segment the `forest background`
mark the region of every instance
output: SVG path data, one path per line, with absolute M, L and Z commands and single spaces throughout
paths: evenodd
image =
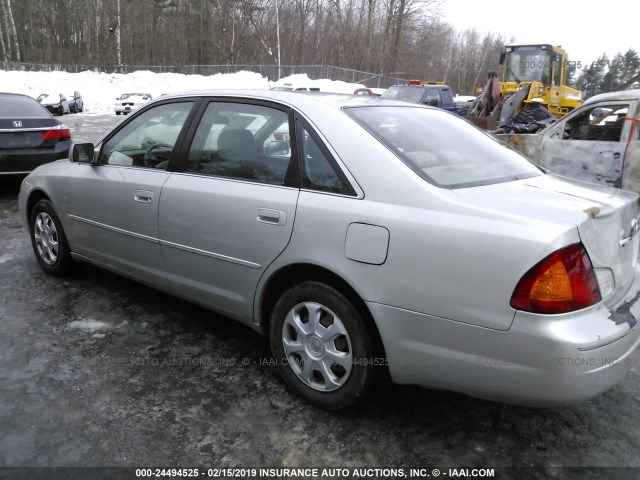
M 242 69 L 258 71 L 273 81 L 296 72 L 330 76 L 334 80 L 359 82 L 371 87 L 385 87 L 403 80 L 444 81 L 458 94 L 472 94 L 475 86 L 484 84 L 487 72 L 497 69 L 500 48 L 514 40 L 497 33 L 478 33 L 474 28 L 460 31 L 442 19 L 439 8 L 443 0 L 58 0 L 0 0 L 0 69 L 126 72 L 140 70 L 202 74 L 229 73 Z M 634 49 L 610 57 L 603 53 L 590 63 L 570 62 L 570 83 L 583 91 L 584 98 L 629 84 L 628 88 L 640 88 L 640 57 Z

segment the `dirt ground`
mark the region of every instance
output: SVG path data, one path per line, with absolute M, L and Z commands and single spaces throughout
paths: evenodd
M 591 401 L 563 409 L 534 409 L 473 399 L 462 395 L 410 387 L 388 387 L 357 409 L 334 414 L 309 406 L 288 391 L 269 362 L 268 342 L 256 333 L 225 318 L 94 267 L 80 266 L 72 276 L 62 279 L 46 276 L 38 267 L 16 206 L 19 181 L 2 179 L 0 189 L 0 467 L 87 467 L 256 468 L 331 467 L 351 469 L 367 467 L 440 469 L 442 476 L 459 476 L 447 469 L 519 467 L 521 475 L 504 474 L 504 478 L 571 478 L 640 478 L 640 352 L 636 352 L 633 370 L 618 386 Z M 95 139 L 116 119 L 77 114 L 73 119 L 76 139 Z M 0 469 L 0 478 L 8 478 L 20 471 Z M 590 467 L 572 471 L 556 467 Z M 598 467 L 635 467 L 614 470 Z

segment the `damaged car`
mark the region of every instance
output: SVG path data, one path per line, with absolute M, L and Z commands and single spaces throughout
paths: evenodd
M 335 411 L 358 403 L 387 377 L 397 383 L 451 390 L 486 399 L 530 405 L 560 405 L 587 400 L 615 386 L 630 370 L 630 359 L 640 342 L 639 208 L 638 194 L 564 179 L 532 165 L 525 157 L 457 116 L 437 108 L 370 97 L 335 95 L 304 95 L 281 91 L 218 90 L 165 96 L 136 110 L 97 143 L 74 145 L 69 159 L 40 167 L 24 180 L 18 202 L 41 270 L 55 276 L 67 274 L 77 262 L 87 262 L 204 306 L 265 334 L 278 369 L 290 389 L 314 405 Z M 287 149 L 273 149 L 281 132 L 288 132 Z

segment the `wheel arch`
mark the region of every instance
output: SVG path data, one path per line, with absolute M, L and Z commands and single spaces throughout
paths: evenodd
M 346 296 L 361 315 L 371 336 L 375 357 L 386 357 L 384 346 L 378 329 L 372 315 L 365 302 L 353 287 L 339 275 L 326 268 L 306 263 L 300 263 L 285 266 L 273 273 L 262 290 L 258 311 L 257 320 L 263 333 L 268 336 L 271 317 L 275 304 L 284 292 L 294 285 L 303 281 L 317 281 L 331 286 Z
M 31 231 L 33 227 L 30 222 L 31 213 L 36 204 L 41 200 L 48 200 L 50 203 L 51 201 L 50 197 L 43 191 L 39 189 L 34 189 L 30 194 L 27 200 L 25 214 L 29 231 Z

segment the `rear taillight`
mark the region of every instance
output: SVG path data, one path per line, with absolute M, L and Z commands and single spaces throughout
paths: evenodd
M 595 274 L 590 260 L 582 244 L 578 243 L 562 248 L 545 258 L 525 274 L 519 282 L 512 296 L 510 304 L 515 309 L 536 313 L 553 314 L 564 313 L 585 308 L 600 301 L 601 297 Z
M 65 125 L 59 125 L 52 128 L 42 133 L 42 140 L 58 140 L 62 141 L 71 139 L 71 133 L 69 128 Z

